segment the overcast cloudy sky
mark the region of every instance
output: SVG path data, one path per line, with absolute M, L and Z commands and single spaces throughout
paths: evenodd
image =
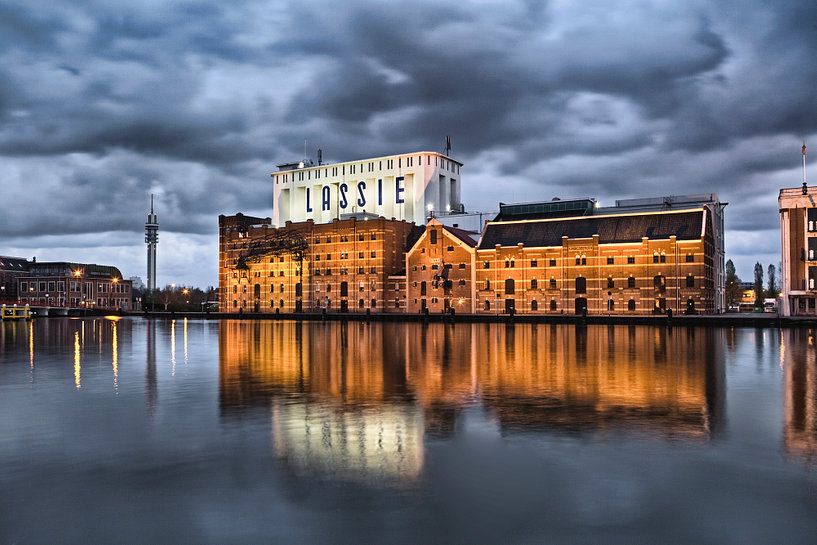
M 489 1 L 481 0 L 389 2 L 331 0 L 196 2 L 179 1 L 3 0 L 0 4 L 0 253 L 50 260 L 77 260 L 119 265 L 125 275 L 145 276 L 143 226 L 150 191 L 157 193 L 160 220 L 159 283 L 217 284 L 217 215 L 239 212 L 271 215 L 271 173 L 276 163 L 302 157 L 304 137 L 330 161 L 441 147 L 445 134 L 451 134 L 455 156 L 463 162 L 463 198 L 469 209 L 495 210 L 498 202 L 594 195 L 609 205 L 614 198 L 717 191 L 727 206 L 727 252 L 747 280 L 755 260 L 778 263 L 777 189 L 800 184 L 800 141 L 810 142 L 817 158 L 817 3 L 776 1 Z

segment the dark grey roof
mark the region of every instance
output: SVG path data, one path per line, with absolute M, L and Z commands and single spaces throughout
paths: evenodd
M 652 239 L 667 239 L 673 234 L 680 240 L 691 240 L 700 238 L 702 230 L 703 213 L 700 209 L 692 212 L 605 216 L 591 216 L 568 220 L 562 220 L 515 222 L 492 222 L 488 223 L 479 246 L 480 249 L 489 249 L 498 244 L 502 246 L 514 246 L 521 242 L 527 247 L 560 246 L 564 235 L 571 239 L 590 238 L 598 233 L 601 243 L 640 242 L 643 236 Z

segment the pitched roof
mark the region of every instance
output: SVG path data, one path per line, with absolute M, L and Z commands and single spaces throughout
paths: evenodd
M 673 234 L 680 240 L 690 240 L 699 239 L 702 231 L 703 210 L 696 211 L 602 216 L 592 216 L 568 219 L 514 222 L 491 222 L 487 225 L 478 248 L 487 249 L 499 246 L 514 246 L 521 242 L 527 247 L 560 246 L 564 235 L 572 239 L 589 238 L 598 234 L 602 243 L 640 242 L 643 236 L 652 239 L 667 239 Z
M 474 233 L 472 233 L 466 230 L 454 227 L 450 227 L 443 225 L 444 229 L 451 234 L 467 245 L 473 248 L 477 246 L 477 241 L 474 237 Z

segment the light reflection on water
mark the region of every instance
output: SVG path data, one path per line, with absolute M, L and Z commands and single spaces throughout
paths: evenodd
M 773 537 L 791 542 L 814 542 L 817 445 L 817 366 L 811 330 L 663 328 L 626 326 L 350 324 L 247 321 L 156 321 L 110 318 L 93 320 L 59 319 L 0 325 L 0 542 L 204 542 L 313 541 L 458 542 L 766 542 Z M 177 333 L 181 336 L 183 364 L 177 364 Z M 713 525 L 730 529 L 727 534 L 711 534 Z

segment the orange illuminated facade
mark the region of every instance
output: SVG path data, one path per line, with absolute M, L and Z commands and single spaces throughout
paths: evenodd
M 664 314 L 670 309 L 676 313 L 714 313 L 715 296 L 713 263 L 714 247 L 710 218 L 706 208 L 696 210 L 670 211 L 513 221 L 495 221 L 487 224 L 476 252 L 476 312 L 486 314 L 514 313 L 521 314 Z
M 469 233 L 460 229 L 445 226 L 439 220 L 431 219 L 427 224 L 423 233 L 408 252 L 406 258 L 407 284 L 407 312 L 414 313 L 427 311 L 435 313 L 454 311 L 470 313 L 474 313 L 474 281 L 473 277 L 476 241 Z
M 395 310 L 396 295 L 390 292 L 404 270 L 406 245 L 419 230 L 411 223 L 383 218 L 345 219 L 319 224 L 312 221 L 289 223 L 278 229 L 273 227 L 269 218 L 255 218 L 239 214 L 231 217 L 220 216 L 219 267 L 219 285 L 223 311 L 233 313 L 256 312 L 342 312 L 377 313 Z

